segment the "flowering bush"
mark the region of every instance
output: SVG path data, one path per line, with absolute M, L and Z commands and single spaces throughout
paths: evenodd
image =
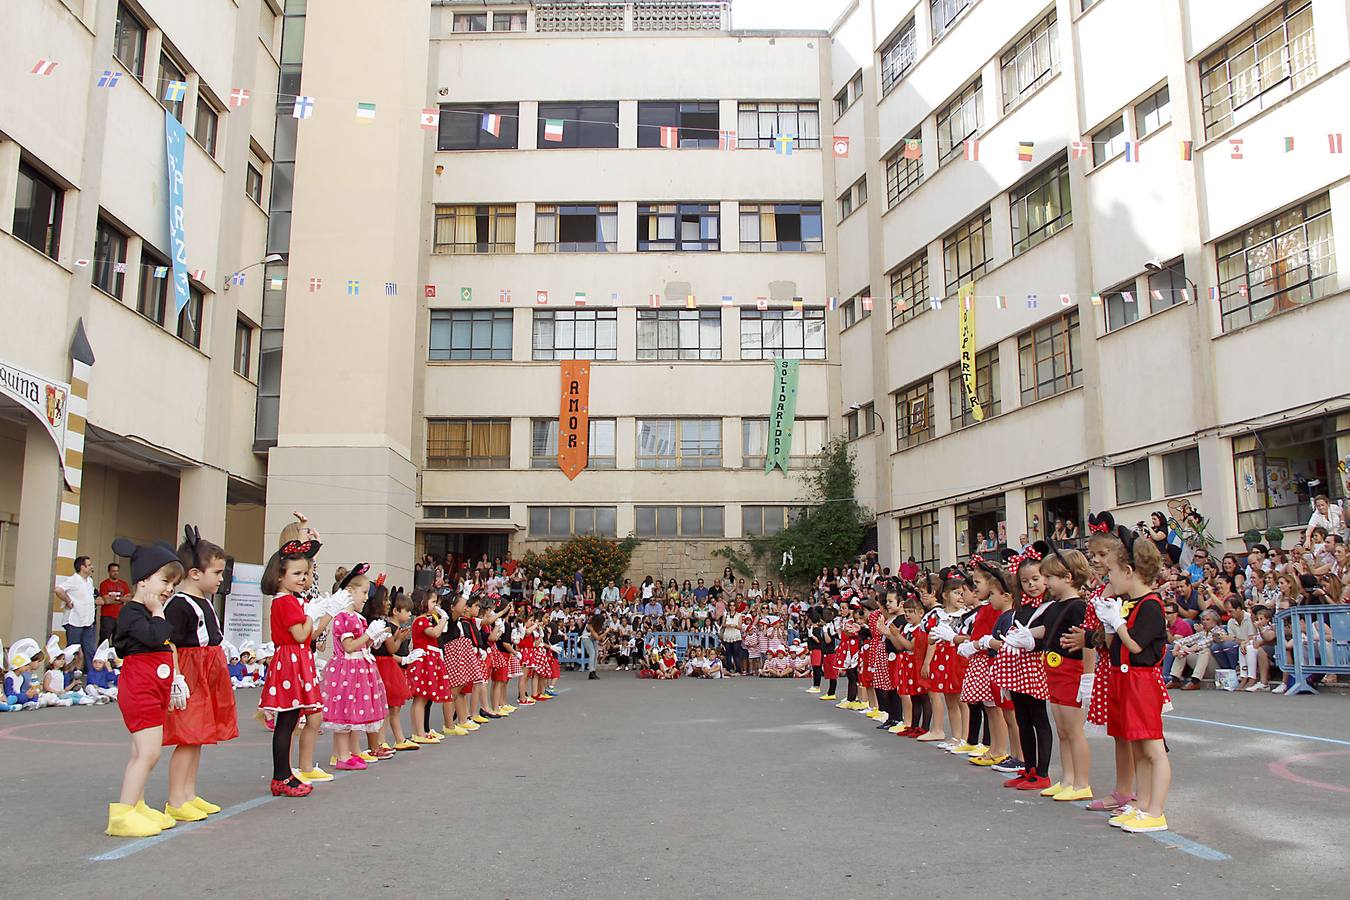
M 542 570 L 546 578 L 570 583 L 575 572 L 579 569 L 584 570 L 588 583 L 601 585 L 612 579 L 618 583 L 629 566 L 633 551 L 638 544 L 637 540 L 630 538 L 620 541 L 594 536 L 576 536 L 560 544 L 547 548 L 541 554 L 528 550 L 521 560 L 529 571 Z

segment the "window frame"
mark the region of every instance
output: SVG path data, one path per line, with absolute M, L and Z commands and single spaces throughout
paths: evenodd
M 719 361 L 722 357 L 722 315 L 720 309 L 647 309 L 636 309 L 636 360 L 641 362 L 652 361 Z M 697 336 L 697 347 L 685 346 L 687 323 L 693 323 L 693 330 Z M 705 343 L 705 330 L 716 331 Z M 667 339 L 674 331 L 675 344 L 671 347 Z M 663 328 L 662 323 L 675 322 L 673 328 L 668 324 Z M 655 323 L 644 328 L 644 322 Z
M 236 324 L 233 359 L 232 358 L 234 372 L 244 378 L 251 380 L 253 336 L 255 329 L 253 325 L 242 316 L 237 316 Z M 241 338 L 244 339 L 241 347 Z
M 936 115 L 939 156 L 939 167 L 964 154 L 964 142 L 979 136 L 984 122 L 982 73 L 967 83 L 939 109 Z M 966 130 L 961 130 L 968 110 L 973 110 L 973 126 Z
M 1058 73 L 1060 61 L 1058 46 L 1058 29 L 1057 10 L 1053 8 L 1028 28 L 1000 57 L 1000 80 L 1003 93 L 1003 112 L 1007 113 L 1019 106 Z M 1023 72 L 1022 63 L 1029 58 L 1036 64 L 1037 45 L 1043 38 L 1047 47 L 1048 63 L 1043 69 L 1037 70 L 1032 78 L 1024 84 L 1020 83 Z M 1010 77 L 1013 82 L 1010 89 Z
M 740 314 L 740 359 L 747 360 L 794 359 L 816 361 L 824 361 L 827 357 L 827 327 L 825 309 L 818 307 L 804 307 L 800 309 L 769 309 L 765 310 L 742 308 Z M 788 346 L 787 336 L 790 322 L 801 321 L 801 346 Z M 772 335 L 774 329 L 770 327 L 766 330 L 765 323 L 780 322 L 777 331 L 780 338 L 780 346 L 766 346 L 765 341 L 766 334 Z M 819 347 L 811 346 L 814 342 L 807 340 L 807 335 L 819 333 Z M 758 331 L 758 344 L 747 345 L 747 337 Z
M 677 538 L 725 538 L 725 507 L 720 505 L 700 505 L 696 504 L 678 505 L 664 504 L 660 505 L 640 504 L 635 506 L 634 535 L 648 539 Z M 674 517 L 675 532 L 662 532 L 662 518 L 667 515 Z M 686 520 L 692 511 L 698 511 L 698 526 L 696 532 Z M 711 511 L 716 511 L 717 526 L 707 525 Z M 649 515 L 652 519 L 652 528 L 644 527 L 643 519 Z
M 614 470 L 617 466 L 617 419 L 610 417 L 590 417 L 588 428 L 588 452 L 587 467 L 593 469 Z M 537 470 L 558 469 L 558 418 L 531 418 L 531 451 L 530 468 Z M 599 432 L 608 432 L 609 453 L 597 453 L 594 448 L 602 442 Z M 552 453 L 547 451 L 551 445 Z M 541 427 L 544 433 L 540 434 Z
M 143 244 L 141 256 L 141 276 L 139 280 L 136 309 L 139 314 L 161 328 L 165 327 L 172 277 L 172 265 L 167 256 L 162 255 Z M 156 267 L 164 267 L 167 271 L 165 277 L 155 279 L 153 272 Z
M 663 100 L 659 101 L 639 101 L 637 113 L 637 148 L 661 148 L 661 127 L 677 127 L 677 148 L 682 149 L 717 149 L 719 143 L 720 119 L 720 108 L 717 101 L 681 100 Z M 707 121 L 701 119 L 698 124 L 685 124 L 685 116 L 696 117 L 711 117 L 712 126 L 707 128 Z M 742 146 L 740 134 L 736 146 Z
M 976 373 L 976 394 L 984 414 L 983 422 L 1001 414 L 999 345 L 995 344 L 975 354 L 974 362 Z M 960 365 L 948 368 L 949 396 L 949 412 L 952 432 L 979 424 L 974 418 L 972 410 L 967 400 Z
M 510 469 L 511 431 L 511 419 L 499 417 L 428 417 L 426 421 L 425 454 L 426 469 L 438 471 L 500 469 Z M 504 429 L 506 442 L 504 455 L 472 455 L 474 428 Z M 465 428 L 462 442 L 466 451 L 463 455 L 452 455 L 448 452 L 458 448 L 451 446 L 454 440 L 448 432 L 439 442 L 445 453 L 433 455 L 433 426 L 444 425 L 448 427 L 461 422 Z M 464 460 L 462 465 L 451 463 L 457 460 Z M 489 435 L 489 444 L 495 439 Z
M 438 255 L 514 254 L 516 247 L 517 211 L 515 204 L 435 204 L 433 211 L 433 237 L 432 254 Z M 462 216 L 472 216 L 474 220 L 474 242 L 458 242 L 458 219 Z M 477 241 L 485 218 L 487 233 L 491 239 L 487 241 Z M 450 241 L 439 240 L 445 231 L 449 232 Z M 505 225 L 509 221 L 509 237 L 505 232 Z
M 1198 68 L 1203 132 L 1206 140 L 1217 137 L 1239 126 L 1256 114 L 1306 86 L 1317 77 L 1316 39 L 1311 0 L 1286 0 L 1267 10 L 1249 22 L 1235 34 L 1199 58 Z M 1278 31 L 1273 27 L 1261 32 L 1277 15 L 1281 16 L 1277 27 L 1282 39 L 1277 51 L 1279 55 L 1278 76 L 1268 86 L 1262 87 L 1261 70 L 1265 61 L 1275 54 L 1269 53 L 1262 59 L 1255 58 L 1262 45 Z M 1238 105 L 1233 104 L 1233 85 L 1241 76 L 1250 75 L 1257 85 L 1256 91 Z M 1310 61 L 1295 70 L 1294 40 L 1306 41 Z M 1250 54 L 1253 63 L 1235 76 L 1232 70 L 1232 62 Z M 1290 23 L 1306 12 L 1307 28 L 1291 37 Z M 1211 76 L 1218 76 L 1223 81 L 1211 82 Z M 1223 96 L 1215 101 L 1216 94 L 1222 91 Z
M 428 362 L 503 361 L 511 361 L 514 336 L 513 310 L 485 309 L 459 309 L 437 308 L 429 311 L 428 352 Z M 468 347 L 455 348 L 456 327 L 462 328 L 467 327 L 469 340 Z M 488 343 L 486 347 L 475 345 L 479 334 L 476 325 L 482 322 L 488 322 Z M 436 340 L 438 322 L 444 330 L 447 341 L 444 347 L 437 347 Z M 499 323 L 506 323 L 506 347 L 498 347 Z
M 586 308 L 547 310 L 533 310 L 531 326 L 531 359 L 537 361 L 582 360 L 617 360 L 618 310 L 612 308 Z M 567 329 L 559 329 L 558 322 L 571 322 L 572 346 L 558 347 L 560 332 L 565 333 Z M 582 330 L 577 327 L 578 322 L 591 322 L 590 333 L 590 346 L 578 346 L 578 339 Z M 608 331 L 610 337 L 609 346 L 601 346 L 601 330 Z M 550 336 L 547 347 L 541 346 L 541 333 L 545 331 L 549 332 Z M 600 322 L 612 323 L 608 329 L 602 329 Z M 541 327 L 546 323 L 550 324 L 548 328 Z
M 178 315 L 175 328 L 175 335 L 184 342 L 197 349 L 201 348 L 205 323 L 204 317 L 205 303 L 205 293 L 195 285 L 189 285 L 189 300 Z
M 618 203 L 562 203 L 558 204 L 537 204 L 535 211 L 535 240 L 534 247 L 536 253 L 610 253 L 618 251 Z M 562 241 L 558 239 L 564 223 L 564 217 L 581 218 L 587 216 L 593 217 L 596 241 Z M 603 240 L 606 223 L 610 226 L 613 240 Z M 540 236 L 551 231 L 554 241 L 541 241 Z M 541 223 L 546 221 L 552 223 L 548 229 L 541 228 Z
M 794 420 L 789 457 L 792 465 L 798 467 L 811 466 L 830 439 L 828 417 L 799 417 Z M 742 441 L 741 468 L 763 470 L 767 460 L 769 417 L 743 417 L 741 421 Z M 751 448 L 760 444 L 765 452 L 751 452 Z M 763 432 L 762 436 L 752 433 L 759 430 Z
M 125 283 L 125 272 L 116 272 L 117 263 L 126 268 L 129 240 L 129 236 L 120 228 L 115 225 L 105 216 L 100 214 L 97 219 L 93 255 L 91 262 L 92 274 L 91 284 L 97 289 L 118 301 L 122 300 Z
M 181 124 L 185 124 L 187 92 L 185 91 L 183 98 L 175 101 L 165 100 L 166 89 L 171 82 L 188 82 L 188 68 L 185 64 L 180 65 L 166 44 L 161 46 L 156 89 L 156 98 L 160 104 L 172 114 Z M 166 77 L 170 68 L 179 77 Z
M 1163 497 L 1169 497 L 1197 493 L 1203 490 L 1203 476 L 1198 445 L 1167 453 L 1162 455 L 1163 481 Z M 1178 460 L 1181 466 L 1180 473 L 1173 471 Z M 1175 484 L 1174 479 L 1180 475 L 1183 484 Z
M 619 147 L 619 101 L 569 101 L 565 102 L 539 102 L 536 133 L 536 149 L 545 150 L 568 149 L 613 149 Z M 565 122 L 561 141 L 546 140 L 544 135 L 546 122 L 551 119 Z M 604 116 L 612 112 L 612 120 Z M 604 114 L 596 117 L 601 109 Z
M 210 158 L 215 159 L 218 144 L 221 113 L 212 101 L 199 87 L 193 129 L 193 140 Z M 205 135 L 201 134 L 203 122 L 209 122 L 209 133 Z
M 926 246 L 912 257 L 890 271 L 888 277 L 890 296 L 888 300 L 891 308 L 891 328 L 916 318 L 929 308 L 929 269 L 928 250 Z M 902 293 L 897 293 L 897 281 L 908 282 L 908 286 L 902 286 Z M 909 301 L 902 306 L 896 303 L 901 299 Z
M 1164 83 L 1160 88 L 1134 105 L 1135 132 L 1138 139 L 1142 139 L 1158 131 L 1172 122 L 1170 91 L 1169 84 Z M 1154 124 L 1149 128 L 1150 117 L 1153 117 Z
M 1121 464 L 1112 467 L 1114 485 L 1117 505 L 1145 503 L 1153 499 L 1149 461 L 1147 456 L 1129 463 Z M 1122 490 L 1126 486 L 1130 487 L 1128 491 Z M 1143 493 L 1138 493 L 1142 487 Z
M 20 156 L 11 234 L 32 248 L 54 260 L 59 258 L 64 211 L 65 189 L 59 185 L 25 158 Z M 33 184 L 32 193 L 34 204 L 28 208 L 29 220 L 22 228 L 19 218 L 22 208 L 18 199 L 23 195 L 25 179 Z M 38 201 L 43 196 L 49 196 L 45 212 L 45 222 L 38 224 L 38 219 L 31 214 L 38 209 Z
M 564 506 L 552 505 L 529 505 L 527 509 L 527 523 L 526 530 L 529 538 L 537 540 L 565 540 L 578 535 L 593 535 L 601 537 L 613 538 L 617 536 L 617 506 L 589 505 Z M 566 532 L 552 527 L 559 511 L 565 511 L 568 524 Z M 586 513 L 592 523 L 592 528 L 578 528 L 579 513 Z M 536 516 L 542 513 L 548 527 L 543 529 L 536 528 Z M 608 527 L 600 525 L 602 511 L 607 515 Z
M 1008 194 L 1010 204 L 1013 258 L 1027 252 L 1073 224 L 1069 161 L 1066 155 L 1056 163 L 1051 163 L 1013 187 Z M 1059 214 L 1053 218 L 1043 215 L 1043 219 L 1036 227 L 1032 227 L 1037 209 L 1047 210 L 1051 207 L 1050 198 L 1057 193 Z M 1019 238 L 1019 226 L 1027 230 Z
M 895 408 L 896 436 L 896 451 L 902 451 L 935 439 L 935 417 L 933 413 L 933 376 L 929 375 L 893 392 Z M 923 426 L 920 430 L 915 428 L 916 415 L 923 415 Z
M 1147 273 L 1147 288 L 1150 301 L 1150 314 L 1155 314 L 1182 302 L 1180 292 L 1188 289 L 1184 264 L 1184 256 L 1163 264 L 1158 271 Z M 1154 294 L 1155 291 L 1161 292 L 1163 299 L 1159 300 Z M 1165 278 L 1166 284 L 1162 283 Z
M 1105 333 L 1111 333 L 1141 319 L 1140 305 L 1137 293 L 1137 281 L 1133 278 L 1102 293 Z M 1136 299 L 1128 303 L 1123 297 L 1127 291 Z M 1114 311 L 1120 312 L 1118 318 Z M 1133 310 L 1133 317 L 1129 314 Z
M 992 262 L 992 225 L 991 206 L 986 206 L 943 236 L 943 252 L 945 296 L 955 296 L 962 285 L 979 278 L 987 272 Z M 973 247 L 978 243 L 983 257 L 977 263 Z M 968 257 L 969 266 L 963 266 L 961 260 L 964 252 Z
M 963 12 L 971 6 L 974 0 L 930 0 L 929 4 L 932 41 L 934 44 L 949 32 L 959 21 Z
M 738 217 L 741 252 L 824 252 L 822 204 L 817 202 L 773 202 L 739 203 Z M 777 240 L 780 229 L 779 216 L 797 216 L 799 240 Z M 762 224 L 766 215 L 773 215 L 775 240 L 764 240 Z M 748 223 L 753 223 L 754 239 L 746 238 Z M 814 220 L 815 236 L 808 239 L 808 226 Z
M 796 101 L 739 101 L 737 108 L 737 149 L 774 149 L 777 137 L 781 135 L 794 135 L 794 150 L 821 149 L 821 136 L 819 102 L 814 100 Z M 786 116 L 798 122 L 795 130 L 783 130 Z M 807 124 L 813 115 L 815 124 L 813 137 L 802 133 L 812 130 Z
M 245 195 L 261 208 L 263 191 L 265 184 L 263 172 L 255 164 L 251 158 L 247 164 L 245 182 Z
M 640 417 L 635 420 L 635 468 L 641 470 L 682 470 L 719 469 L 724 468 L 723 455 L 725 448 L 722 419 L 707 417 Z M 667 454 L 648 454 L 643 452 L 643 436 L 644 426 L 669 423 L 670 427 L 671 452 Z M 716 423 L 716 442 L 715 451 L 706 434 L 686 436 L 686 429 L 696 428 L 700 430 L 710 428 L 710 423 Z M 686 444 L 693 444 L 693 452 L 686 452 Z M 665 439 L 658 435 L 657 440 L 658 445 L 663 444 Z M 649 432 L 655 430 L 648 427 Z
M 470 12 L 454 12 L 452 18 L 452 34 L 478 33 L 487 33 L 489 29 L 489 13 L 485 11 L 474 11 Z M 480 20 L 482 27 L 476 28 L 472 26 Z M 461 22 L 465 23 L 467 27 L 459 28 Z
M 907 159 L 904 154 L 907 143 L 911 140 L 921 140 L 921 132 L 917 130 L 904 139 L 900 143 L 885 159 L 887 194 L 887 210 L 893 208 L 922 184 L 924 179 L 923 154 L 914 159 Z
M 911 556 L 923 570 L 931 571 L 936 568 L 940 561 L 939 518 L 938 510 L 929 510 L 897 518 L 899 558 L 907 560 Z M 916 553 L 916 547 L 921 549 Z
M 436 151 L 441 152 L 514 150 L 519 148 L 519 132 L 520 118 L 518 102 L 500 102 L 496 103 L 439 103 Z M 501 120 L 498 137 L 481 128 L 482 117 L 487 114 L 497 114 Z M 471 121 L 474 136 L 472 142 L 455 132 L 464 130 L 461 126 L 470 114 L 474 115 Z
M 528 28 L 528 13 L 502 10 L 493 10 L 490 30 L 495 33 L 511 33 L 526 32 Z M 505 20 L 508 27 L 499 28 L 498 23 Z M 520 27 L 511 27 L 518 23 Z
M 915 16 L 911 16 L 878 51 L 882 98 L 886 97 L 895 86 L 900 83 L 916 64 L 919 57 Z
M 637 212 L 637 252 L 720 252 L 721 216 L 720 202 L 687 202 L 659 203 L 638 203 Z M 692 222 L 697 224 L 700 238 L 693 240 L 683 238 L 683 226 Z M 668 220 L 671 224 L 672 237 L 668 239 L 661 238 L 662 224 Z M 654 218 L 657 238 L 643 238 L 644 231 L 650 235 Z M 710 221 L 713 225 L 711 238 L 702 237 L 706 232 L 706 226 Z
M 114 59 L 123 66 L 127 73 L 133 76 L 139 81 L 143 81 L 145 74 L 146 51 L 148 43 L 149 27 L 125 2 L 119 2 L 114 25 L 113 52 Z M 134 49 L 133 58 L 129 60 L 123 57 L 123 40 L 127 35 L 126 20 L 134 24 L 133 33 L 139 30 L 139 38 Z
M 1105 164 L 1123 153 L 1125 146 L 1128 142 L 1123 115 L 1118 115 L 1091 134 L 1092 156 L 1092 168 L 1097 168 Z
M 1020 392 L 1023 406 L 1072 390 L 1082 385 L 1081 332 L 1077 310 L 1072 310 L 1047 321 L 1018 335 L 1018 359 Z M 1047 363 L 1051 366 L 1051 378 L 1041 378 L 1041 366 Z M 1028 388 L 1028 353 L 1035 381 Z M 1066 361 L 1066 370 L 1061 372 L 1058 363 L 1062 360 Z M 1048 357 L 1039 355 L 1044 348 L 1049 350 Z
M 755 504 L 742 504 L 742 535 L 747 537 L 756 536 L 770 536 L 780 533 L 796 524 L 803 517 L 809 515 L 805 506 L 785 504 Z M 770 528 L 765 525 L 772 514 L 774 527 Z

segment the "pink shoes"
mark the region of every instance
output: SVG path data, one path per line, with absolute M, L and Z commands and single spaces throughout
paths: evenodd
M 1122 794 L 1114 791 L 1109 795 L 1093 800 L 1088 804 L 1087 808 L 1093 811 L 1116 812 L 1128 804 L 1133 803 L 1136 798 L 1133 794 Z
M 353 755 L 345 759 L 340 761 L 335 764 L 336 769 L 347 771 L 352 770 L 367 770 L 368 764 L 357 755 Z

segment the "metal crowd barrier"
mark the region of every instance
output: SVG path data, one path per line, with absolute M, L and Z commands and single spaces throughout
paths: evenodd
M 682 662 L 685 658 L 690 647 L 701 648 L 720 648 L 720 638 L 716 633 L 694 632 L 648 632 L 645 637 L 644 644 L 644 650 L 650 650 L 653 646 L 662 645 L 674 641 L 677 659 Z
M 1323 605 L 1318 606 L 1300 606 L 1280 611 L 1274 619 L 1281 658 L 1277 662 L 1283 669 L 1287 664 L 1286 650 L 1292 655 L 1292 670 L 1293 684 L 1285 694 L 1318 693 L 1308 680 L 1308 676 L 1329 674 L 1350 675 L 1350 605 Z

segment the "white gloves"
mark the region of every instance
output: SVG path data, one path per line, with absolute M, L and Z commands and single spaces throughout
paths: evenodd
M 181 710 L 186 708 L 190 695 L 190 691 L 185 679 L 182 674 L 176 673 L 173 677 L 170 694 L 170 703 L 169 708 L 172 710 Z
M 371 623 L 365 631 L 365 636 L 370 639 L 372 645 L 377 645 L 384 641 L 390 634 L 388 623 L 382 619 L 377 619 Z
M 976 641 L 975 644 L 978 649 L 986 651 L 990 649 L 990 644 L 992 639 L 992 635 L 985 635 Z
M 1017 624 L 1005 635 L 1004 642 L 1015 649 L 1026 651 L 1034 650 L 1035 640 L 1030 631 L 1024 625 Z
M 349 608 L 352 602 L 352 598 L 349 592 L 345 589 L 341 589 L 327 598 L 325 611 L 330 617 L 334 617 Z
M 327 614 L 327 598 L 321 597 L 312 600 L 304 604 L 303 610 L 308 619 L 317 621 L 321 617 Z
M 1107 633 L 1115 633 L 1124 623 L 1122 612 L 1122 601 L 1118 598 L 1102 598 L 1094 603 L 1094 608 Z
M 1085 709 L 1090 702 L 1095 679 L 1094 673 L 1085 673 L 1080 676 L 1080 683 L 1077 696 L 1077 700 Z
M 425 655 L 425 650 L 421 648 L 411 650 L 405 657 L 399 658 L 400 663 L 405 666 L 410 665 L 422 659 Z
M 966 641 L 961 644 L 957 645 L 956 651 L 960 656 L 968 659 L 974 656 L 978 650 L 976 644 L 970 641 Z
M 956 636 L 956 632 L 946 623 L 942 623 L 933 627 L 930 632 L 930 636 L 940 641 L 952 642 Z

